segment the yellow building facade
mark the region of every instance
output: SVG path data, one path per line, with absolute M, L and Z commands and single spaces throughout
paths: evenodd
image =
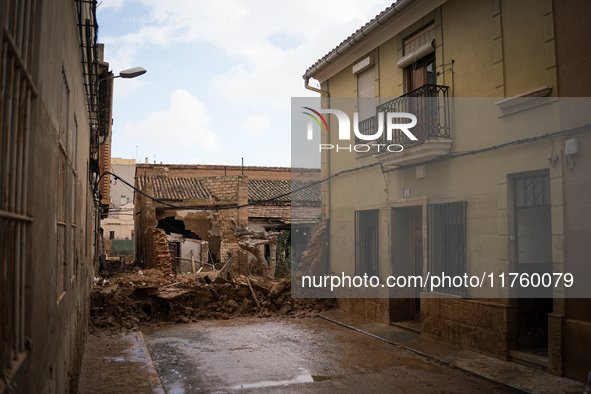
M 382 12 L 308 69 L 303 79 L 318 79 L 324 108 L 334 107 L 340 98 L 349 98 L 350 110 L 358 113 L 361 134 L 373 134 L 379 111 L 420 112 L 418 123 L 429 123 L 432 127 L 418 130 L 418 141 L 404 146 L 404 152 L 378 152 L 374 146 L 367 152 L 337 152 L 334 148 L 320 151 L 323 178 L 348 170 L 359 169 L 329 180 L 323 188 L 323 213 L 330 224 L 328 270 L 333 273 L 357 274 L 370 271 L 381 278 L 402 273 L 418 275 L 437 274 L 443 271 L 499 277 L 504 271 L 565 273 L 565 232 L 563 179 L 565 151 L 559 111 L 554 6 L 552 0 L 402 0 Z M 419 331 L 426 336 L 489 355 L 538 367 L 563 376 L 565 300 L 563 285 L 525 298 L 500 287 L 485 293 L 444 289 L 441 293 L 424 288 L 409 297 L 349 298 L 339 298 L 341 308 L 377 321 Z M 329 133 L 322 133 L 322 144 L 337 146 L 337 121 L 329 115 Z

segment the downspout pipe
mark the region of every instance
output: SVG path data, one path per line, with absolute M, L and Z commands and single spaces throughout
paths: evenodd
M 329 92 L 324 90 L 309 86 L 309 81 L 310 77 L 305 77 L 304 80 L 305 81 L 304 84 L 305 89 L 313 91 L 317 93 L 319 93 L 323 96 L 328 97 L 330 96 Z
M 303 77 L 305 81 L 305 88 L 320 93 L 325 93 L 317 89 L 308 86 L 308 82 L 311 77 L 336 59 L 340 56 L 347 52 L 366 37 L 373 33 L 378 28 L 386 23 L 396 15 L 402 12 L 411 4 L 416 0 L 400 0 L 392 5 L 392 8 L 369 24 L 361 29 L 349 39 L 322 59 L 319 63 L 313 66 L 312 69 L 305 73 Z

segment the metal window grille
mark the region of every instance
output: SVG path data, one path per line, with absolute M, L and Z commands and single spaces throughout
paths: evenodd
M 515 233 L 516 237 L 515 248 L 516 261 L 520 264 L 545 264 L 551 267 L 552 259 L 551 201 L 550 182 L 549 174 L 545 173 L 523 176 L 513 178 L 515 215 Z
M 537 175 L 515 178 L 514 181 L 514 199 L 516 208 L 539 207 L 546 206 L 550 206 L 550 178 L 546 173 Z
M 356 275 L 362 275 L 366 274 L 370 276 L 379 275 L 379 209 L 373 210 L 355 211 L 355 259 Z
M 0 12 L 1 37 L 0 86 L 0 118 L 1 122 L 0 153 L 0 376 L 5 378 L 7 373 L 25 351 L 25 336 L 28 332 L 29 316 L 25 288 L 28 267 L 31 260 L 30 250 L 26 248 L 30 241 L 32 217 L 28 197 L 32 176 L 28 163 L 31 152 L 31 110 L 33 98 L 37 95 L 36 87 L 31 77 L 33 50 L 33 38 L 35 19 L 35 6 L 38 2 L 30 0 L 12 0 L 3 2 Z
M 452 202 L 454 203 L 434 204 L 429 204 L 427 208 L 428 230 L 428 262 L 431 275 L 440 275 L 444 273 L 447 276 L 463 276 L 467 271 L 466 240 L 466 218 L 467 202 Z M 461 288 L 445 287 L 440 290 L 450 294 L 465 295 L 465 289 Z

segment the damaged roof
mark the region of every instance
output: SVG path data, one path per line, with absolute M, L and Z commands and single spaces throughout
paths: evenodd
M 162 176 L 142 175 L 137 177 L 138 186 L 141 191 L 147 183 L 153 183 L 153 189 L 152 196 L 160 200 L 175 200 L 180 201 L 190 199 L 206 199 L 213 198 L 212 193 L 200 182 L 198 178 L 176 177 Z
M 264 180 L 248 179 L 248 199 L 249 203 L 269 200 L 263 205 L 290 205 L 293 197 L 294 205 L 314 203 L 319 204 L 320 200 L 320 185 L 316 184 L 308 187 L 312 182 L 301 181 L 275 180 Z M 139 175 L 137 179 L 139 189 L 142 190 L 146 184 L 150 183 L 154 186 L 152 194 L 156 199 L 178 201 L 193 199 L 206 199 L 215 198 L 212 192 L 207 189 L 202 183 L 199 178 L 149 175 Z M 292 190 L 303 189 L 291 194 Z
M 266 204 L 283 205 L 291 203 L 293 197 L 294 203 L 301 202 L 320 202 L 320 185 L 316 184 L 289 195 L 292 190 L 296 190 L 309 185 L 313 182 L 278 180 L 260 180 L 248 179 L 248 196 L 249 202 L 262 201 L 278 197 Z

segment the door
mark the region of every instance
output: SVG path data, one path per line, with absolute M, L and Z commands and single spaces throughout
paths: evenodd
M 411 267 L 411 275 L 418 275 L 423 276 L 423 252 L 422 221 L 422 208 L 414 208 L 411 210 L 410 221 L 410 227 L 409 231 L 410 237 L 410 246 L 409 244 Z M 412 320 L 420 321 L 420 294 L 423 289 L 417 288 L 415 290 L 414 298 L 411 298 L 411 308 L 410 315 Z
M 551 217 L 550 188 L 550 179 L 547 172 L 514 178 L 515 228 L 516 241 L 515 248 L 516 269 L 520 273 L 529 275 L 536 274 L 541 276 L 546 273 L 552 275 L 552 240 Z M 520 289 L 516 305 L 517 321 L 517 349 L 526 349 L 540 351 L 547 349 L 548 333 L 548 313 L 552 312 L 553 305 L 552 294 L 552 288 L 536 287 L 531 287 Z

